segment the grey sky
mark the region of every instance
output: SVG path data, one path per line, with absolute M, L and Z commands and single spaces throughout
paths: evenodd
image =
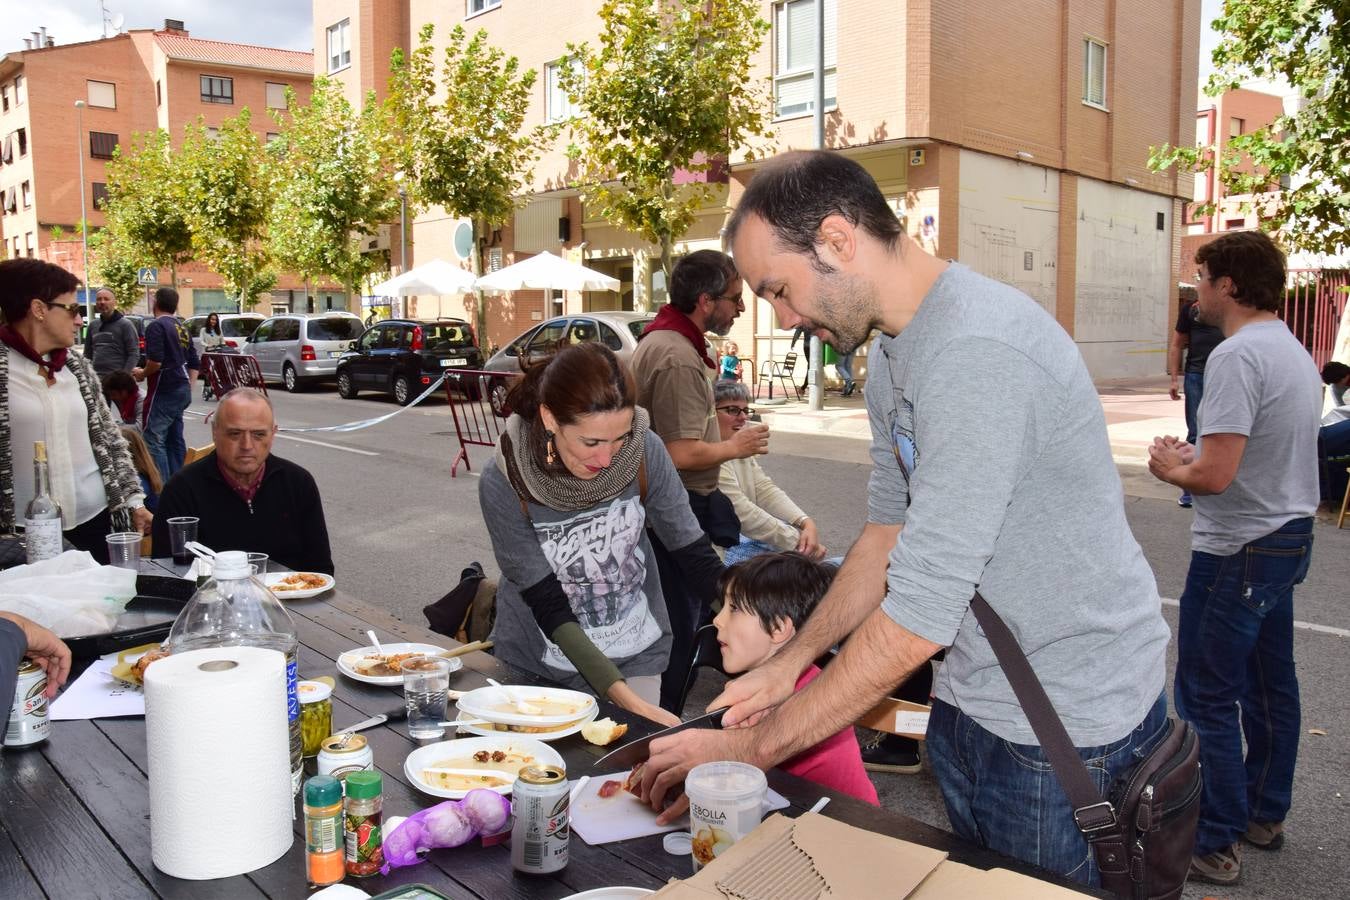
M 314 46 L 311 27 L 312 7 L 310 0 L 238 0 L 210 3 L 187 0 L 105 0 L 109 18 L 120 12 L 124 18 L 124 29 L 161 27 L 165 18 L 181 19 L 194 37 L 309 51 Z M 24 49 L 23 39 L 43 25 L 59 45 L 97 39 L 103 35 L 102 12 L 98 0 L 0 0 L 0 53 Z

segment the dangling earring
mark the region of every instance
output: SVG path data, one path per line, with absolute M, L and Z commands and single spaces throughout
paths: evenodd
M 547 431 L 546 456 L 546 463 L 551 466 L 555 464 L 556 460 L 556 449 L 554 443 L 554 435 L 552 431 Z

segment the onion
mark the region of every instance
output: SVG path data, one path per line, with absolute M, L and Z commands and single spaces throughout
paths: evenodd
M 480 834 L 495 834 L 504 827 L 511 813 L 511 802 L 504 796 L 493 791 L 480 788 L 469 791 L 459 803 L 464 814 Z

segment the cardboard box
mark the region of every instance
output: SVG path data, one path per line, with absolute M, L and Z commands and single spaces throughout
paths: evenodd
M 691 878 L 672 882 L 653 896 L 665 900 L 817 900 L 821 898 L 883 897 L 928 900 L 1070 900 L 1082 894 L 1002 869 L 986 871 L 951 862 L 945 852 L 860 829 L 812 812 L 791 820 L 777 813 Z
M 919 740 L 925 739 L 930 707 L 901 699 L 888 697 L 880 702 L 855 723 L 874 730 Z

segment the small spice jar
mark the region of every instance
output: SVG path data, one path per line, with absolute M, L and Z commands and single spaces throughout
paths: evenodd
M 366 877 L 376 874 L 383 864 L 382 837 L 382 776 L 381 772 L 364 770 L 350 773 L 346 779 L 346 794 L 344 810 L 345 848 L 346 874 L 357 877 Z
M 312 757 L 318 754 L 322 744 L 332 733 L 332 705 L 331 698 L 333 687 L 323 682 L 315 681 L 302 681 L 297 683 L 296 689 L 300 705 L 300 722 L 303 757 Z
M 317 775 L 304 782 L 304 823 L 305 827 L 307 880 L 310 887 L 318 888 L 341 882 L 345 876 L 345 843 L 342 785 L 337 779 L 329 775 Z

